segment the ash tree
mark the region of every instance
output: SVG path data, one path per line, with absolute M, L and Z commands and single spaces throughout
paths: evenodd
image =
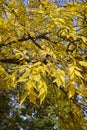
M 39 112 L 43 111 L 46 107 L 48 112 L 50 107 L 49 115 L 53 111 L 55 118 L 58 117 L 56 120 L 57 124 L 57 129 L 61 130 L 68 130 L 73 129 L 71 130 L 80 129 L 85 130 L 87 127 L 86 109 L 87 107 L 87 1 L 77 2 L 69 2 L 64 6 L 60 6 L 60 7 L 48 0 L 37 0 L 39 1 L 33 0 L 26 1 L 20 0 L 1 0 L 0 3 L 0 91 L 6 90 L 10 93 L 17 90 L 19 98 L 17 100 L 21 107 L 24 103 L 26 107 L 26 99 L 29 99 L 29 103 L 33 104 L 38 108 Z M 45 123 L 45 129 L 47 129 L 47 125 Z M 8 93 L 7 96 L 8 99 Z

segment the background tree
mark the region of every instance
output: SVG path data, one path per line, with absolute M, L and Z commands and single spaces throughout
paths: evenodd
M 19 129 L 23 128 L 26 130 L 30 129 L 41 130 L 47 129 L 49 130 L 53 129 L 66 130 L 71 130 L 80 129 L 85 130 L 87 121 L 86 115 L 87 101 L 87 5 L 86 1 L 78 2 L 70 2 L 63 6 L 58 7 L 58 6 L 47 0 L 34 1 L 12 0 L 8 1 L 4 0 L 1 0 L 0 5 L 0 74 L 1 104 L 0 102 L 2 117 L 0 121 L 1 123 L 0 127 L 4 130 L 5 129 Z M 6 99 L 3 103 L 3 97 Z M 19 102 L 21 107 L 19 107 Z

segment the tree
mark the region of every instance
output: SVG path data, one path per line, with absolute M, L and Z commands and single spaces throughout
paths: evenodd
M 13 0 L 7 1 L 5 0 L 1 0 L 0 5 L 0 88 L 1 90 L 5 89 L 11 91 L 17 90 L 20 95 L 20 104 L 21 106 L 28 97 L 29 101 L 38 107 L 43 108 L 52 108 L 52 111 L 55 111 L 55 119 L 57 116 L 59 125 L 58 128 L 64 130 L 69 129 L 67 130 L 81 129 L 85 130 L 87 126 L 86 125 L 87 120 L 86 117 L 87 91 L 87 4 L 84 0 L 81 3 L 77 2 L 68 2 L 64 7 L 59 7 L 48 0 L 33 1 Z

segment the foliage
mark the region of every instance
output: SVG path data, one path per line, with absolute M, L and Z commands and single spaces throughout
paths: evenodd
M 38 107 L 43 104 L 45 97 L 48 97 L 50 103 L 50 107 L 52 107 L 55 112 L 59 117 L 58 121 L 60 125 L 59 128 L 63 130 L 64 129 L 86 129 L 86 123 L 87 119 L 84 118 L 84 113 L 86 108 L 87 102 L 87 4 L 84 0 L 80 3 L 78 2 L 72 3 L 74 2 L 69 2 L 63 7 L 59 7 L 48 0 L 41 0 L 37 1 L 31 0 L 27 2 L 20 0 L 12 0 L 8 1 L 2 0 L 0 2 L 0 89 L 4 89 L 13 90 L 19 88 L 20 100 L 20 104 L 21 106 L 28 97 L 30 102 L 34 104 Z

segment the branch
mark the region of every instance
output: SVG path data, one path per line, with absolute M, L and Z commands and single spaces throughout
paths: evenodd
M 23 37 L 19 39 L 18 38 L 18 42 L 29 41 L 27 40 L 32 40 L 35 45 L 40 49 L 42 49 L 42 47 L 38 44 L 36 43 L 35 38 L 31 37 L 29 33 L 28 37 Z M 4 46 L 11 45 L 12 43 L 16 43 L 16 41 L 14 40 L 10 42 L 9 41 L 6 45 L 4 44 L 0 44 L 0 48 Z
M 39 61 L 36 60 L 32 62 L 33 59 L 24 59 L 20 60 L 15 58 L 13 59 L 9 58 L 11 59 L 0 59 L 0 61 L 1 63 L 12 64 L 22 65 L 23 64 L 26 62 L 29 63 L 30 62 L 35 63 Z M 42 59 L 44 60 L 38 60 L 41 62 L 45 64 L 46 66 L 47 62 L 46 59 Z
M 41 34 L 39 35 L 34 38 L 35 37 L 30 36 L 30 34 L 27 34 L 29 35 L 24 37 L 24 35 L 22 38 L 18 39 L 18 42 L 22 42 L 30 40 L 40 49 L 43 50 L 43 49 L 36 41 L 36 40 L 41 39 L 43 39 L 55 44 L 57 44 L 57 42 L 53 41 L 48 37 L 46 35 L 51 33 L 49 31 L 49 33 L 45 32 L 47 33 Z M 11 43 L 16 43 L 16 41 L 14 40 L 5 44 L 4 43 L 0 44 L 0 48 L 4 46 L 7 46 L 13 44 Z M 8 39 L 9 39 L 9 38 L 8 37 Z
M 9 63 L 12 64 L 20 64 L 22 62 L 18 59 L 0 59 L 0 62 L 4 63 L 8 63 L 9 65 Z
M 82 27 L 76 30 L 76 32 L 77 32 L 85 28 L 87 28 L 87 26 L 83 26 L 85 27 Z
M 54 41 L 53 41 L 45 35 L 43 34 L 40 35 L 35 38 L 38 39 L 43 39 L 55 44 L 59 43 Z

